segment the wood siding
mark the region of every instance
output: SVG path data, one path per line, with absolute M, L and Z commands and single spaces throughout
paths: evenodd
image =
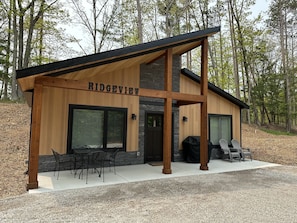
M 132 120 L 131 117 L 132 113 L 136 114 L 139 118 L 139 97 L 130 95 L 120 94 L 104 93 L 97 91 L 90 91 L 60 88 L 56 87 L 43 87 L 42 108 L 41 133 L 39 155 L 51 155 L 51 148 L 55 148 L 59 152 L 63 154 L 67 152 L 68 116 L 69 104 L 76 104 L 96 106 L 118 107 L 127 108 L 127 152 L 138 150 L 138 121 Z M 137 88 L 139 87 L 139 67 L 129 68 L 115 72 L 101 74 L 101 73 L 88 79 L 88 81 L 99 83 Z
M 213 114 L 232 115 L 232 122 L 233 134 L 232 138 L 240 139 L 240 108 L 231 102 L 215 93 L 211 91 L 208 91 L 207 102 L 207 106 L 208 114 Z M 180 106 L 180 113 L 179 124 L 180 128 L 179 141 L 179 149 L 182 149 L 182 141 L 188 136 L 193 135 L 200 136 L 200 111 L 201 107 L 200 104 L 195 104 L 191 105 Z M 200 84 L 188 78 L 181 74 L 180 91 L 183 93 L 195 94 L 200 95 Z M 184 115 L 189 119 L 186 123 L 182 121 Z

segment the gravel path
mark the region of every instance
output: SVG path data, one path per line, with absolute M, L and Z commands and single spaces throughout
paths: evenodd
M 27 194 L 0 200 L 0 222 L 130 222 L 172 222 L 190 222 L 268 222 L 297 222 L 296 206 L 297 202 L 297 167 L 281 166 L 276 167 L 218 174 L 211 174 L 188 177 L 183 177 L 116 185 L 38 194 Z

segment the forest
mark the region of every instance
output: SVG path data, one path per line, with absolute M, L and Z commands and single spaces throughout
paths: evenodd
M 80 56 L 106 51 L 208 28 L 220 26 L 222 31 L 209 39 L 209 81 L 219 87 L 248 104 L 251 108 L 243 113 L 243 121 L 251 124 L 264 125 L 275 125 L 285 127 L 287 132 L 291 132 L 297 126 L 297 98 L 296 54 L 297 0 L 281 0 L 259 1 L 267 5 L 267 10 L 263 11 L 255 7 L 256 0 L 102 0 L 0 0 L 0 101 L 22 101 L 23 97 L 16 80 L 16 70 Z M 182 57 L 183 67 L 187 67 L 199 75 L 200 71 L 200 66 L 199 62 L 200 50 L 193 50 Z

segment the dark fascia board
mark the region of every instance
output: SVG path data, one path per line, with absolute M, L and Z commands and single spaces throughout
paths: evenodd
M 84 69 L 118 61 L 139 56 L 158 51 L 163 50 L 175 46 L 181 45 L 201 38 L 202 39 L 210 35 L 212 35 L 220 31 L 220 27 L 214 27 L 207 29 L 171 37 L 140 44 L 122 48 L 108 51 L 75 58 L 65 60 L 37 66 L 23 69 L 21 70 L 17 70 L 16 78 L 18 79 L 21 78 L 47 72 L 53 72 L 54 74 L 50 76 L 57 76 L 76 70 Z M 60 70 L 65 69 L 68 71 L 62 71 L 55 72 L 55 70 Z M 78 69 L 77 66 L 82 66 Z M 82 65 L 87 64 L 84 66 Z
M 209 82 L 208 83 L 208 89 L 212 91 L 226 99 L 238 106 L 242 109 L 249 109 L 249 107 L 247 104 L 233 96 L 220 88 Z M 194 81 L 198 83 L 200 83 L 202 78 L 191 71 L 185 68 L 184 67 L 181 71 L 181 73 Z

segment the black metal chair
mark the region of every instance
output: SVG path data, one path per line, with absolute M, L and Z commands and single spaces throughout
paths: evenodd
M 59 174 L 60 170 L 63 170 L 68 169 L 72 171 L 72 170 L 74 167 L 74 157 L 71 155 L 63 155 L 57 152 L 56 150 L 52 149 L 53 157 L 54 155 L 55 162 L 54 177 L 57 170 L 58 171 L 57 176 L 57 181 L 59 178 Z
M 106 164 L 107 162 L 109 166 L 109 170 L 111 170 L 111 166 L 113 166 L 114 172 L 115 175 L 116 173 L 116 167 L 115 169 L 116 163 L 116 157 L 118 153 L 121 150 L 119 149 L 115 149 L 111 152 L 107 152 L 107 153 L 106 157 L 104 161 Z

